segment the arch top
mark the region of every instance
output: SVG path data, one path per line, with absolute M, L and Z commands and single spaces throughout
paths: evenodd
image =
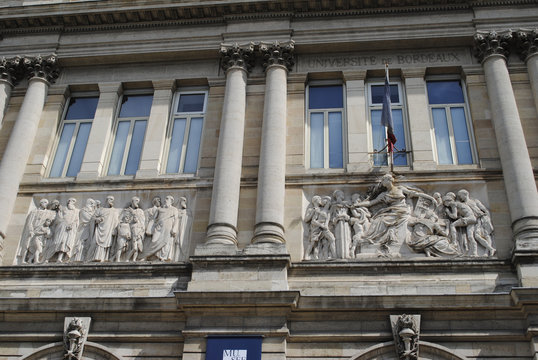
M 349 360 L 397 360 L 395 349 L 394 341 L 390 341 L 374 345 L 349 358 Z M 437 344 L 419 340 L 420 350 L 420 358 L 426 360 L 426 359 L 445 360 L 468 360 L 465 356 L 454 353 L 451 349 Z
M 57 342 L 42 346 L 31 353 L 22 357 L 21 360 L 48 360 L 52 358 L 64 359 L 64 347 L 63 342 Z M 111 349 L 99 344 L 91 342 L 86 342 L 84 346 L 84 352 L 82 357 L 83 359 L 100 360 L 124 360 L 122 357 L 114 353 Z

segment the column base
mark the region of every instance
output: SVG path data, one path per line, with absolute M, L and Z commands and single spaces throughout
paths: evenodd
M 254 236 L 250 243 L 255 244 L 263 244 L 267 243 L 272 244 L 285 244 L 284 231 L 283 226 L 277 223 L 269 222 L 262 222 L 255 225 Z
M 516 265 L 520 286 L 525 287 L 538 287 L 538 218 L 534 217 L 526 217 L 528 218 L 518 219 L 512 224 L 514 244 L 514 247 L 512 255 L 512 262 Z
M 206 241 L 203 245 L 198 245 L 195 249 L 195 255 L 207 256 L 212 255 L 234 255 L 238 252 L 237 245 L 237 230 L 233 225 L 222 223 L 209 224 L 207 232 Z

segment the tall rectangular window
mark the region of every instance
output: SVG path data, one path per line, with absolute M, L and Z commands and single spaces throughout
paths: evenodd
M 308 112 L 307 117 L 309 133 L 308 140 L 309 168 L 343 168 L 344 158 L 344 144 L 343 137 L 344 115 L 344 90 L 342 85 L 329 85 L 325 86 L 308 86 Z
M 57 145 L 53 162 L 49 175 L 51 177 L 75 177 L 80 170 L 93 120 L 96 110 L 98 101 L 98 97 L 74 97 L 70 99 L 68 107 L 61 125 L 61 130 Z
M 149 116 L 153 99 L 153 95 L 123 95 L 117 121 L 114 140 L 108 168 L 108 175 L 134 175 L 138 169 L 144 140 L 147 123 Z
M 207 97 L 207 92 L 181 92 L 176 94 L 169 131 L 168 146 L 168 156 L 166 168 L 166 173 L 196 173 L 198 166 L 199 155 L 201 144 L 203 127 Z
M 369 111 L 372 130 L 372 138 L 374 154 L 373 156 L 374 166 L 384 166 L 388 165 L 387 142 L 387 134 L 386 129 L 381 123 L 382 108 L 384 93 L 384 83 L 371 83 L 369 86 Z M 404 166 L 408 165 L 408 158 L 406 150 L 406 128 L 405 113 L 401 83 L 391 83 L 390 85 L 392 118 L 394 127 L 393 131 L 397 140 L 393 155 L 394 166 Z
M 471 131 L 469 123 L 467 120 L 465 99 L 461 81 L 457 80 L 447 80 L 443 81 L 427 81 L 427 88 L 429 104 L 435 136 L 435 143 L 437 151 L 437 160 L 439 164 L 474 164 L 473 149 L 470 135 Z

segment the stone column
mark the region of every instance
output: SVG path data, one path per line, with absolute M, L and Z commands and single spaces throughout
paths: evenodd
M 0 165 L 0 204 L 2 204 L 2 210 L 0 214 L 0 235 L 4 238 L 17 196 L 19 184 L 23 176 L 37 131 L 49 85 L 57 79 L 59 72 L 56 55 L 51 55 L 46 57 L 24 58 L 23 63 L 25 72 L 28 77 L 28 87 L 22 105 L 18 114 L 3 156 Z
M 20 79 L 22 74 L 22 62 L 20 57 L 16 57 L 8 59 L 4 58 L 0 59 L 0 128 L 3 123 L 3 119 L 11 94 L 12 89 Z
M 88 151 L 85 152 L 79 173 L 76 180 L 90 181 L 94 181 L 102 175 L 106 175 L 106 171 L 105 167 L 107 146 L 110 142 L 110 138 L 112 135 L 113 122 L 115 118 L 119 97 L 122 91 L 122 84 L 118 82 L 113 82 L 109 83 L 98 83 L 100 94 L 96 110 L 89 136 L 87 146 Z
M 209 222 L 206 241 L 207 246 L 217 245 L 237 247 L 237 222 L 239 202 L 245 116 L 247 75 L 254 62 L 254 44 L 250 43 L 245 45 L 221 45 L 221 65 L 226 74 L 226 87 L 220 129 L 220 133 L 217 152 Z
M 435 170 L 437 165 L 434 159 L 434 154 L 427 94 L 426 89 L 426 83 L 424 79 L 426 70 L 425 68 L 415 68 L 411 69 L 402 69 L 402 75 L 405 80 L 405 85 L 407 101 L 407 106 L 409 114 L 409 122 L 413 154 L 413 170 Z
M 513 236 L 515 241 L 514 256 L 519 254 L 532 252 L 538 254 L 538 194 L 533 171 L 510 79 L 506 62 L 508 54 L 508 46 L 511 39 L 511 33 L 499 34 L 495 32 L 485 33 L 480 32 L 475 35 L 475 55 L 481 62 L 483 67 L 497 141 L 512 223 Z
M 293 56 L 294 42 L 290 41 L 283 43 L 261 43 L 260 47 L 264 60 L 263 66 L 266 72 L 266 78 L 262 132 L 258 178 L 256 217 L 256 223 L 252 243 L 273 243 L 280 244 L 285 242 L 284 235 L 284 209 L 285 187 L 286 153 L 287 87 L 287 74 L 292 68 L 294 64 Z
M 517 46 L 520 57 L 527 65 L 528 72 L 533 94 L 536 109 L 538 110 L 538 29 L 529 30 L 521 29 L 517 34 Z

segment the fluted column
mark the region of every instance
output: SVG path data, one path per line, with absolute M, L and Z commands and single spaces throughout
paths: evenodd
M 517 34 L 517 47 L 521 59 L 526 63 L 536 108 L 538 113 L 538 29 L 529 30 L 521 29 Z
M 4 58 L 0 59 L 0 128 L 3 123 L 3 119 L 11 94 L 12 89 L 20 79 L 22 74 L 21 70 L 22 66 L 22 60 L 20 57 L 8 58 L 10 59 Z
M 538 251 L 538 195 L 533 171 L 508 71 L 506 62 L 509 44 L 512 36 L 510 32 L 499 34 L 491 31 L 490 33 L 476 33 L 475 38 L 475 54 L 482 64 L 484 70 L 486 82 L 501 163 L 512 223 L 512 227 L 515 244 L 515 253 L 533 251 Z
M 226 87 L 221 121 L 213 187 L 209 223 L 207 231 L 206 245 L 237 245 L 237 223 L 240 189 L 245 117 L 247 76 L 254 59 L 253 55 L 254 45 L 250 43 L 245 45 L 230 45 L 222 44 L 221 49 L 221 65 L 226 74 Z
M 256 217 L 256 223 L 252 243 L 284 243 L 284 208 L 285 186 L 286 150 L 287 86 L 287 74 L 294 64 L 292 53 L 294 48 L 294 41 L 283 43 L 260 43 L 260 49 L 264 58 L 264 65 L 266 73 L 266 78 L 262 133 L 258 179 Z
M 17 195 L 19 184 L 23 175 L 37 131 L 49 85 L 57 79 L 59 71 L 55 54 L 46 57 L 24 58 L 23 66 L 28 79 L 28 87 L 21 107 L 17 117 L 0 164 L 0 203 L 2 207 L 0 214 L 0 235 L 4 238 Z

